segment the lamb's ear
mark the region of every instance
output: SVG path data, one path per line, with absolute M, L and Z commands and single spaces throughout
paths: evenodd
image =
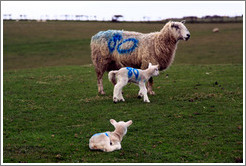
M 152 63 L 149 63 L 148 67 L 149 69 L 152 65 Z
M 182 20 L 181 23 L 185 24 L 186 22 L 186 20 Z
M 132 120 L 130 120 L 126 122 L 128 128 L 133 122 L 132 121 Z
M 110 123 L 113 125 L 115 125 L 117 123 L 114 119 L 110 119 Z

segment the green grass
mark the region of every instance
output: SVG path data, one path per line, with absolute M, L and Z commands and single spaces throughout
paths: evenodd
M 16 163 L 20 162 L 37 163 L 43 162 L 82 163 L 92 162 L 109 163 L 115 162 L 124 163 L 148 163 L 152 162 L 161 163 L 182 163 L 186 162 L 205 163 L 233 163 L 242 161 L 243 157 L 243 65 L 175 65 L 155 78 L 155 86 L 156 96 L 149 96 L 151 103 L 144 103 L 137 98 L 138 89 L 134 84 L 127 85 L 124 89 L 125 102 L 114 104 L 112 98 L 113 85 L 107 79 L 107 74 L 104 75 L 105 96 L 97 96 L 96 76 L 92 66 L 71 66 L 39 68 L 30 70 L 13 70 L 4 72 L 3 89 L 4 100 L 3 125 L 3 163 Z M 112 117 L 116 120 L 133 120 L 133 124 L 129 128 L 127 133 L 122 142 L 122 150 L 109 153 L 90 151 L 88 147 L 89 138 L 95 133 L 114 130 L 109 121 Z
M 90 59 L 90 37 L 99 31 L 110 29 L 121 29 L 146 33 L 160 30 L 164 25 L 155 23 L 121 23 L 99 22 L 49 22 L 43 23 L 22 21 L 18 22 L 4 21 L 3 28 L 3 163 L 10 163 L 26 162 L 31 163 L 111 163 L 115 162 L 122 163 L 227 163 L 243 162 L 243 40 L 243 24 L 185 24 L 191 33 L 191 38 L 188 42 L 180 41 L 174 63 L 171 67 L 154 79 L 155 96 L 149 96 L 151 103 L 145 103 L 141 100 L 137 99 L 138 87 L 132 84 L 128 85 L 124 88 L 124 97 L 127 101 L 116 104 L 112 102 L 113 85 L 107 80 L 107 74 L 104 75 L 105 96 L 99 96 L 97 92 L 96 75 Z M 134 123 L 129 127 L 127 135 L 123 139 L 121 150 L 110 153 L 90 151 L 88 147 L 89 139 L 95 133 L 114 130 L 109 121 L 112 118 L 125 121 L 132 119 Z M 214 27 L 220 28 L 220 33 L 211 33 Z

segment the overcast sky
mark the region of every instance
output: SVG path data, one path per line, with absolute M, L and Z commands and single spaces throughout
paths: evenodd
M 143 20 L 143 17 L 148 17 L 149 20 L 157 20 L 169 18 L 181 18 L 185 16 L 196 16 L 200 17 L 208 15 L 235 16 L 241 16 L 245 11 L 245 1 L 205 1 L 201 2 L 197 1 L 196 2 L 192 1 L 148 1 L 1 1 L 1 10 L 2 18 L 4 14 L 12 14 L 12 18 L 19 18 L 20 15 L 27 15 L 27 18 L 32 19 L 43 19 L 49 16 L 48 18 L 59 18 L 63 15 L 86 15 L 95 17 L 99 20 L 111 20 L 112 16 L 118 14 L 124 16 L 123 20 Z

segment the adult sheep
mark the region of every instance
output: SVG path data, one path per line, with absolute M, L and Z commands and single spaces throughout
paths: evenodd
M 119 30 L 113 30 L 101 31 L 99 32 L 91 38 L 91 55 L 92 61 L 94 65 L 97 76 L 98 92 L 101 94 L 105 94 L 103 87 L 103 83 L 102 78 L 105 71 L 117 70 L 123 67 L 129 67 L 145 69 L 148 67 L 149 62 L 155 65 L 159 65 L 159 70 L 164 70 L 168 68 L 172 63 L 174 59 L 177 46 L 179 40 L 183 40 L 187 41 L 190 37 L 190 33 L 184 25 L 184 21 L 178 22 L 174 22 L 170 21 L 164 25 L 160 32 L 156 32 L 145 34 L 136 32 Z M 152 88 L 153 82 L 152 77 L 148 82 L 147 87 L 148 93 L 154 95 Z

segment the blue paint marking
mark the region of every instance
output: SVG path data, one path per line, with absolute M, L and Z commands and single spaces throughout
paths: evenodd
M 133 69 L 133 72 L 135 76 L 136 80 L 138 80 L 139 72 L 139 70 L 135 69 Z
M 110 39 L 108 43 L 108 47 L 110 52 L 112 53 L 115 49 L 117 42 L 118 40 L 119 42 L 122 38 L 123 37 L 119 34 L 115 34 L 113 37 L 113 38 Z M 113 46 L 112 44 L 113 42 Z
M 92 40 L 95 40 L 93 41 L 104 38 L 105 38 L 108 42 L 110 38 L 111 39 L 115 34 L 122 34 L 122 31 L 118 30 L 109 30 L 105 31 L 101 31 L 96 34 L 92 37 Z
M 96 42 L 100 42 L 102 39 L 106 39 L 107 43 L 108 41 L 108 47 L 111 54 L 115 49 L 120 54 L 128 54 L 134 51 L 137 46 L 138 48 L 138 45 L 139 41 L 135 38 L 131 38 L 123 39 L 123 35 L 122 37 L 123 31 L 117 30 L 108 30 L 106 31 L 101 31 L 97 33 L 97 34 L 92 37 L 92 41 Z M 129 45 L 131 44 L 130 48 L 125 49 L 124 44 Z
M 106 133 L 98 133 L 93 135 L 94 136 L 104 134 L 108 137 L 110 136 Z
M 134 38 L 129 38 L 124 40 L 123 41 L 123 42 L 118 45 L 117 50 L 120 54 L 124 54 L 133 52 L 138 45 L 138 40 Z M 122 44 L 127 43 L 128 42 L 133 42 L 133 43 L 132 47 L 128 49 L 120 48 Z
M 133 68 L 129 67 L 126 67 L 126 68 L 128 71 L 128 78 L 131 78 L 133 74 Z
M 108 47 L 111 54 L 117 47 L 118 54 L 125 54 L 133 52 L 138 45 L 138 40 L 134 38 L 132 38 L 124 39 L 122 42 L 123 37 L 122 36 L 122 31 L 109 30 L 107 31 L 102 31 L 97 34 L 91 38 L 94 40 L 100 38 L 106 38 L 108 41 Z M 131 47 L 127 49 L 121 48 L 123 43 L 129 43 L 127 42 L 131 42 L 133 43 Z
M 139 70 L 134 68 L 128 67 L 125 68 L 128 70 L 128 78 L 131 78 L 134 73 L 136 81 L 140 81 L 141 79 L 139 76 Z

